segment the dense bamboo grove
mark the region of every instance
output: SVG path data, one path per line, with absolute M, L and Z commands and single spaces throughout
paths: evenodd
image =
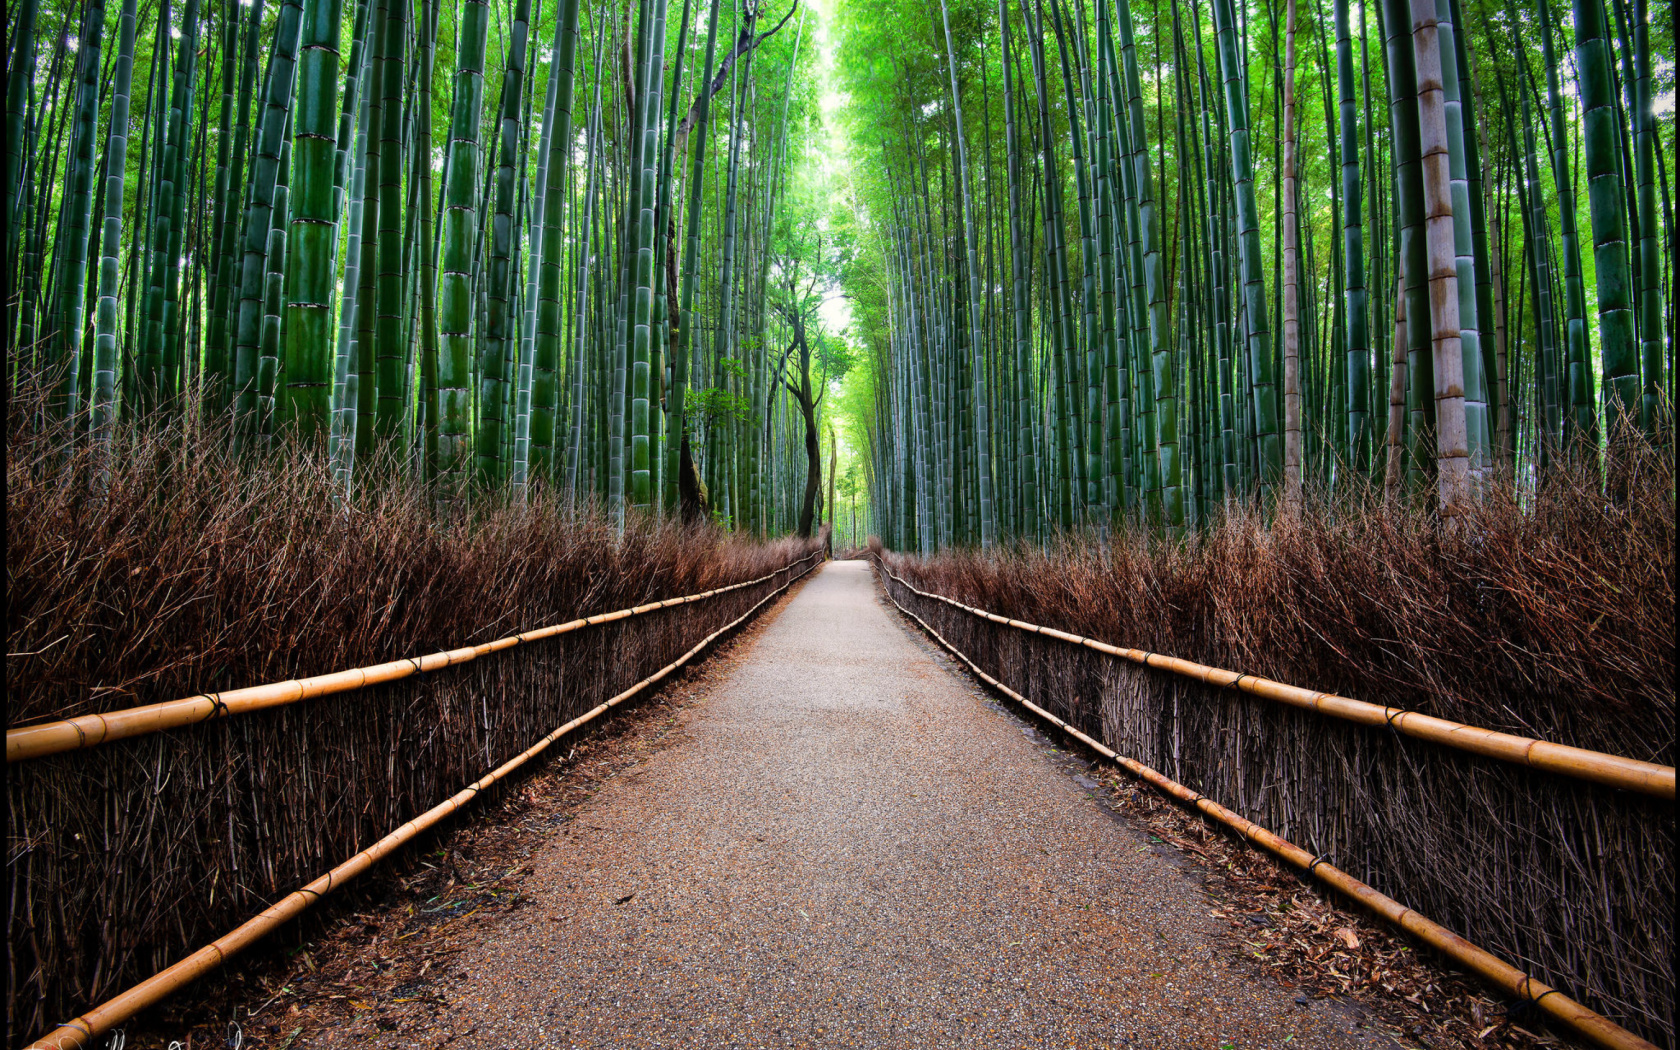
M 810 15 L 797 4 L 734 0 L 640 0 L 620 5 L 561 0 L 24 0 L 7 6 L 5 330 L 11 385 L 41 375 L 57 386 L 51 414 L 77 421 L 75 440 L 108 449 L 114 426 L 149 415 L 229 421 L 237 452 L 256 456 L 296 441 L 325 442 L 338 487 L 349 495 L 374 458 L 393 460 L 432 491 L 445 515 L 479 494 L 541 486 L 649 516 L 712 517 L 753 534 L 812 529 L 821 494 L 817 408 L 834 352 L 813 332 L 815 301 L 793 276 L 821 261 L 824 245 L 794 236 L 794 184 L 815 124 Z
M 1306 500 L 1374 486 L 1390 501 L 1427 501 L 1451 519 L 1496 486 L 1530 494 L 1567 462 L 1589 464 L 1615 499 L 1633 441 L 1669 442 L 1675 297 L 1672 11 L 1637 0 L 1417 0 L 1360 5 L 1341 0 L 945 0 L 938 4 L 841 3 L 838 68 L 850 111 L 864 243 L 848 276 L 873 382 L 854 410 L 875 522 L 887 546 L 904 550 L 1042 540 L 1054 529 L 1140 527 L 1178 534 L 1241 504 L 1294 515 Z

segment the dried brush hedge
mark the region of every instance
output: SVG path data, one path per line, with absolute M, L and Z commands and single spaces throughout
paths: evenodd
M 709 529 L 630 527 L 621 539 L 599 511 L 536 495 L 529 506 L 478 505 L 441 526 L 421 496 L 399 480 L 364 482 L 349 508 L 335 505 L 324 462 L 306 450 L 233 462 L 221 436 L 161 426 L 118 433 L 104 499 L 89 498 L 95 465 L 86 451 L 66 455 L 62 429 L 40 427 L 25 397 L 7 412 L 7 726 L 351 667 L 490 639 L 525 629 L 752 579 L 783 567 L 806 549 L 792 540 L 752 546 Z M 562 723 L 649 675 L 761 600 L 786 577 L 719 597 L 526 645 L 466 665 L 375 688 L 21 764 L 8 770 L 8 1032 L 20 1041 L 168 964 L 436 802 Z
M 1387 510 L 1368 492 L 1319 500 L 1301 519 L 1273 524 L 1238 515 L 1180 545 L 1121 538 L 1108 547 L 1071 535 L 1047 551 L 948 554 L 922 560 L 886 553 L 886 565 L 916 586 L 995 613 L 1112 642 L 1474 724 L 1667 764 L 1675 761 L 1675 537 L 1673 460 L 1651 453 L 1638 459 L 1620 503 L 1606 502 L 1589 476 L 1561 477 L 1522 504 L 1491 494 L 1465 528 L 1443 527 L 1425 511 Z M 1674 1046 L 1675 812 L 1672 804 L 1520 769 L 1191 681 L 982 620 L 888 582 L 894 596 L 997 678 L 1107 744 L 1214 798 L 1498 953 L 1648 1039 Z

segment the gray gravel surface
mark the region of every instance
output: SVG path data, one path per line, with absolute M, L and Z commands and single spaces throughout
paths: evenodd
M 1207 1048 L 1373 1046 L 1387 1043 L 1343 1003 L 1298 1001 L 1293 993 L 1255 976 L 1215 918 L 1195 879 L 1153 848 L 1147 834 L 1111 814 L 1035 732 L 981 694 L 878 596 L 866 562 L 830 562 L 764 628 L 702 701 L 684 712 L 686 738 L 612 781 L 536 855 L 525 891 L 535 903 L 489 924 L 428 990 L 437 1012 L 372 1038 L 390 1045 L 653 1047 L 907 1046 Z

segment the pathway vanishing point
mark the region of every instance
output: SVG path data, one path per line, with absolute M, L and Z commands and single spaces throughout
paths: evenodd
M 389 1046 L 552 1047 L 972 1046 L 977 1047 L 1287 1048 L 1393 1046 L 1375 1030 L 1359 1028 L 1354 1008 L 1328 1000 L 1305 1004 L 1237 959 L 1195 879 L 1149 847 L 1148 835 L 1109 813 L 1022 722 L 984 697 L 879 597 L 867 562 L 827 563 L 743 649 L 732 671 L 684 715 L 683 740 L 613 780 L 533 858 L 532 905 L 496 921 L 428 990 L 444 1004 L 432 1018 L 373 1036 Z

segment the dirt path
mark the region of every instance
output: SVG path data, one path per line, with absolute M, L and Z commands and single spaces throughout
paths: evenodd
M 614 779 L 533 857 L 526 906 L 488 925 L 426 989 L 427 1005 L 389 1028 L 353 1026 L 318 1040 L 394 1045 L 535 1046 L 932 1046 L 1329 1047 L 1391 1045 L 1336 1001 L 1306 1002 L 1254 973 L 1235 956 L 1198 883 L 1152 847 L 1147 834 L 1115 817 L 1011 715 L 981 697 L 879 600 L 865 562 L 829 563 L 760 633 L 704 700 L 683 712 L 685 738 Z

